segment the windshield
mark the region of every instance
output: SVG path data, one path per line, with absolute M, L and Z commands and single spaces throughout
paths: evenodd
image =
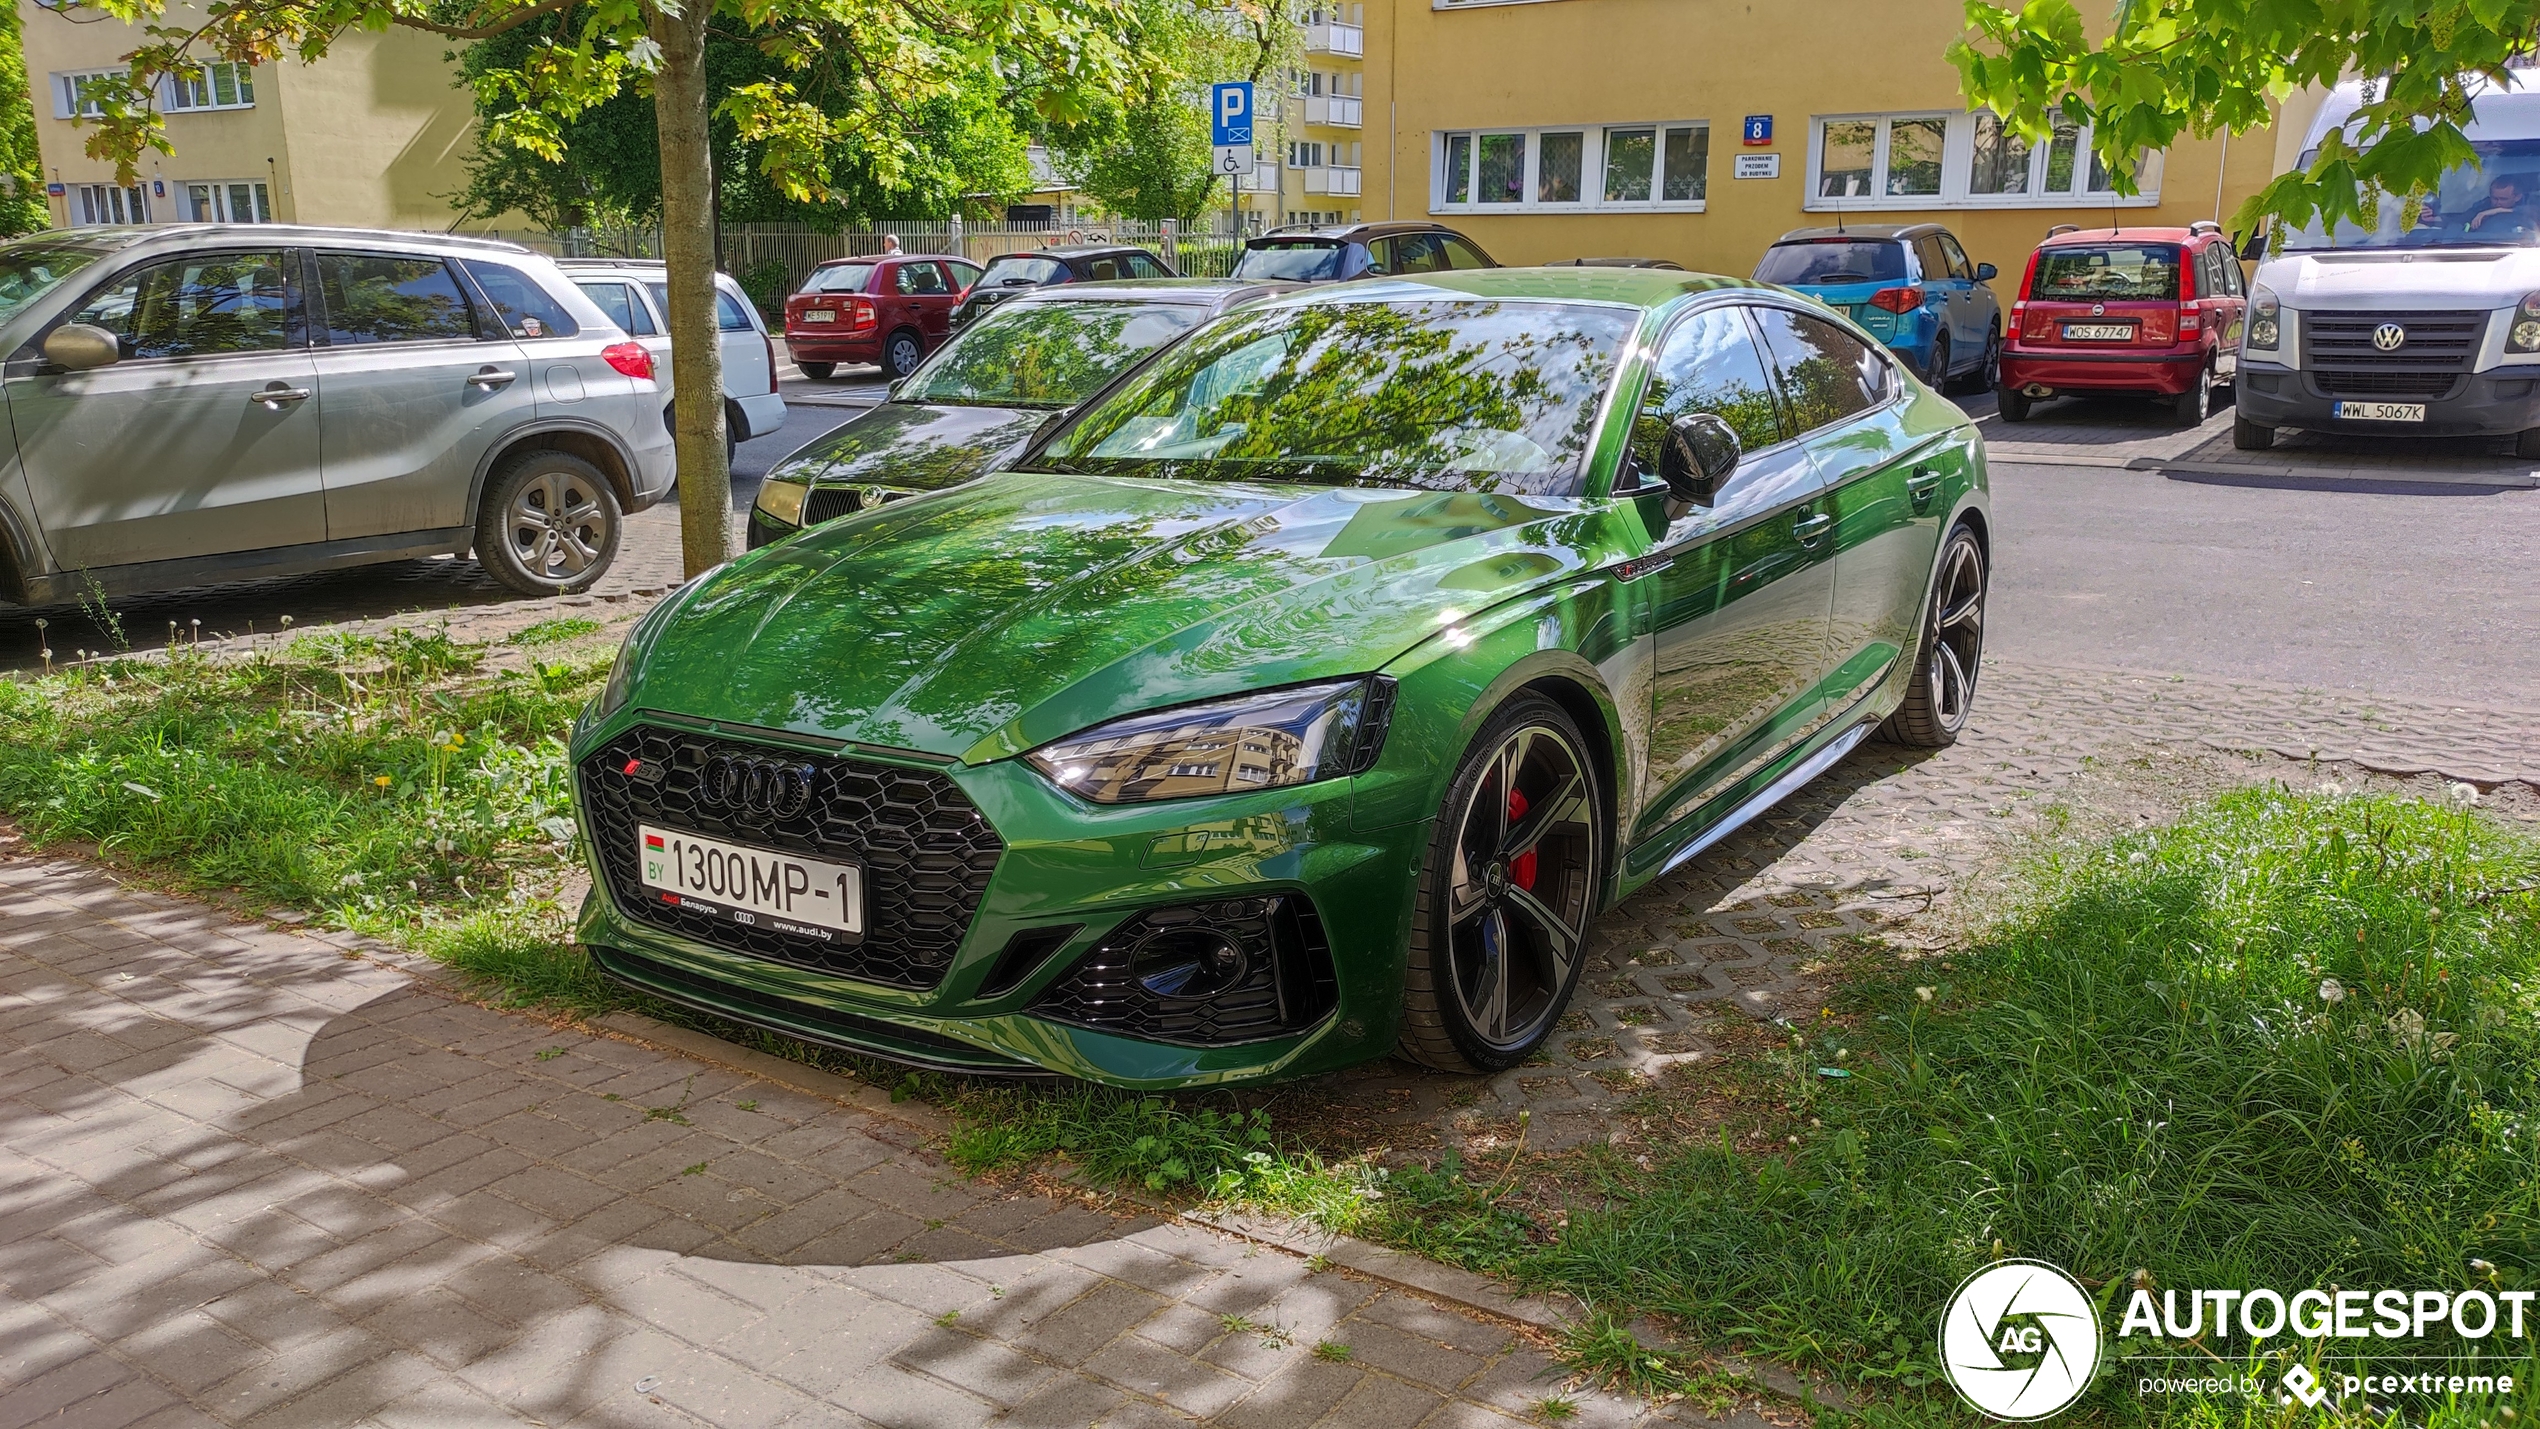
M 107 248 L 48 240 L 0 246 L 0 322 L 8 321 L 29 305 L 105 255 Z
M 2385 197 L 2372 227 L 2342 221 L 2331 233 L 2315 221 L 2286 231 L 2286 252 L 2419 247 L 2529 245 L 2540 239 L 2540 138 L 2471 142 L 2478 160 L 2445 174 L 2413 226 L 2403 228 L 2403 202 Z M 2300 164 L 2305 171 L 2317 156 L 2315 150 L 2303 154 Z
M 1311 241 L 1279 241 L 1253 244 L 1247 247 L 1231 276 L 1238 279 L 1311 281 L 1341 278 L 1346 251 L 1345 244 Z
M 993 259 L 980 279 L 980 285 L 992 287 L 1011 282 L 1035 285 L 1049 282 L 1065 273 L 1064 265 L 1055 259 L 1025 255 L 1011 255 Z
M 873 271 L 874 265 L 863 263 L 846 263 L 821 268 L 815 271 L 800 290 L 804 293 L 839 293 L 860 292 L 865 289 Z
M 1907 277 L 1903 244 L 1891 241 L 1837 240 L 1779 243 L 1767 248 L 1753 275 L 1756 281 L 1788 286 L 1848 282 L 1901 282 Z
M 1151 351 L 1182 335 L 1197 323 L 1206 311 L 1197 305 L 1103 301 L 1057 302 L 1035 300 L 1001 305 L 965 329 L 920 370 L 894 400 L 917 403 L 1055 408 L 1074 405 Z
M 2180 250 L 2173 244 L 2113 244 L 2105 246 L 2048 248 L 2040 250 L 2031 297 L 2041 300 L 2174 300 L 2178 297 Z
M 1393 302 L 1322 303 L 1231 315 L 1210 325 L 1088 414 L 1048 453 L 1042 464 L 1058 470 L 1157 476 L 1416 486 L 1449 491 L 1568 494 L 1594 434 L 1599 403 L 1639 312 L 1618 306 L 1442 299 Z

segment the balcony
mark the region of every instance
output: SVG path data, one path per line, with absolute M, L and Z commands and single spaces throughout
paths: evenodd
M 1335 55 L 1361 59 L 1364 54 L 1364 27 L 1336 22 L 1321 22 L 1307 25 L 1305 47 L 1308 53 Z
M 1310 195 L 1356 197 L 1362 193 L 1362 171 L 1359 167 L 1319 166 L 1302 169 L 1305 192 Z
M 1306 98 L 1305 120 L 1308 124 L 1352 128 L 1363 128 L 1363 99 L 1355 96 L 1329 95 Z
M 1257 163 L 1251 172 L 1240 179 L 1240 189 L 1245 192 L 1279 192 L 1281 185 L 1281 167 L 1274 162 Z

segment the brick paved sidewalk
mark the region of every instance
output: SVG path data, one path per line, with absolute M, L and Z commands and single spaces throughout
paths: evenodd
M 455 1001 L 408 973 L 171 899 L 129 893 L 91 866 L 22 856 L 0 859 L 0 1425 L 679 1425 L 1083 1426 L 1160 1424 L 1505 1426 L 1556 1390 L 1549 1359 L 1506 1326 L 1211 1231 L 960 1182 L 900 1123 L 681 1056 Z M 1667 1412 L 1591 1394 L 1574 1424 L 1643 1424 Z M 1325 1340 L 1351 1347 L 1346 1364 L 1314 1354 Z

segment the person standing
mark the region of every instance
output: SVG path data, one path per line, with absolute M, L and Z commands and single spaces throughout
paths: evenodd
M 884 234 L 882 256 L 887 257 L 902 255 L 903 250 L 900 238 L 895 234 Z

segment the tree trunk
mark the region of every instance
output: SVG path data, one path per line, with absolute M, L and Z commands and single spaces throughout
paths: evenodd
M 648 29 L 664 55 L 653 84 L 662 169 L 663 241 L 669 286 L 668 325 L 673 351 L 674 411 L 683 567 L 690 578 L 730 559 L 732 508 L 716 300 L 715 221 L 705 62 L 706 26 L 713 6 L 693 0 L 678 15 L 652 8 Z

